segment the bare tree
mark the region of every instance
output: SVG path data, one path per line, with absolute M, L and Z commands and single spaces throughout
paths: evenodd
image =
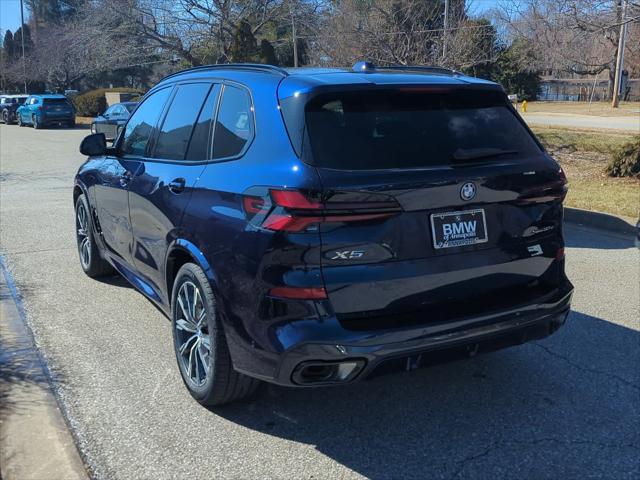
M 536 68 L 549 73 L 560 74 L 595 75 L 608 70 L 611 81 L 613 78 L 618 45 L 619 26 L 622 20 L 621 15 L 622 0 L 523 0 L 517 3 L 504 1 L 495 13 L 497 21 L 506 26 L 506 34 L 511 38 L 523 38 L 529 40 L 530 47 L 535 50 Z M 631 0 L 626 20 L 629 24 L 627 47 L 628 52 L 627 61 L 638 71 L 637 59 L 640 46 L 639 30 L 640 16 L 640 3 Z
M 316 39 L 314 56 L 315 62 L 350 66 L 357 59 L 367 59 L 382 65 L 439 65 L 457 68 L 464 68 L 495 60 L 495 30 L 489 23 L 471 20 L 465 10 L 465 2 L 452 0 L 446 29 L 444 23 L 444 2 L 440 0 L 343 0 L 334 4 L 326 13 L 323 27 Z M 446 35 L 446 50 L 444 45 Z

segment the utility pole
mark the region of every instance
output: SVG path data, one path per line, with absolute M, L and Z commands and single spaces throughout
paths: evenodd
M 628 0 L 622 0 L 623 3 L 622 8 L 621 22 L 620 29 L 615 71 L 613 91 L 612 108 L 619 108 L 619 102 L 620 86 L 623 68 L 624 50 L 625 46 L 627 25 L 626 20 L 626 15 L 628 3 Z
M 24 90 L 24 94 L 27 94 L 27 82 L 26 69 L 25 46 L 25 28 L 24 30 L 25 25 L 24 20 L 24 11 L 23 0 L 20 0 L 21 20 L 21 40 L 22 58 L 23 68 Z
M 449 17 L 449 0 L 445 0 L 444 13 L 444 18 L 443 41 L 443 50 L 442 54 L 443 60 L 446 58 L 447 48 L 447 44 Z
M 293 6 L 293 0 L 290 4 L 290 13 L 292 28 L 293 53 L 294 61 L 294 67 L 298 67 L 298 59 L 297 42 L 296 29 L 294 13 Z

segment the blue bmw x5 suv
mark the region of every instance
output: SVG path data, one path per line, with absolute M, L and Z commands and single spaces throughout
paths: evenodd
M 76 174 L 74 193 L 78 252 L 83 270 L 92 277 L 118 272 L 172 319 L 175 354 L 185 384 L 195 399 L 209 407 L 251 396 L 261 381 L 293 386 L 342 385 L 391 370 L 412 369 L 444 356 L 472 355 L 548 336 L 566 322 L 573 288 L 565 275 L 562 205 L 567 189 L 565 176 L 511 106 L 501 86 L 440 68 L 377 67 L 364 61 L 350 69 L 285 69 L 264 65 L 219 65 L 194 68 L 166 77 L 143 98 L 111 148 L 100 133 L 84 138 L 80 151 L 89 157 Z

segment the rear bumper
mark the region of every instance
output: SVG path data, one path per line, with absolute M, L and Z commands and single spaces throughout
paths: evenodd
M 75 122 L 75 116 L 55 117 L 49 117 L 42 115 L 39 120 L 40 124 L 44 126 L 46 125 L 50 125 L 67 124 Z
M 542 298 L 534 299 L 529 303 L 505 310 L 439 323 L 425 324 L 411 328 L 377 331 L 353 331 L 344 329 L 335 318 L 293 321 L 279 328 L 276 334 L 280 344 L 287 347 L 279 357 L 273 376 L 256 375 L 250 371 L 243 372 L 270 382 L 290 386 L 300 386 L 299 373 L 303 365 L 310 364 L 318 365 L 345 362 L 358 363 L 358 368 L 344 381 L 319 381 L 303 385 L 312 386 L 347 383 L 362 380 L 388 370 L 410 370 L 432 362 L 432 358 L 475 354 L 507 347 L 546 337 L 554 332 L 564 324 L 569 313 L 573 286 L 567 280 L 562 286 L 550 292 Z

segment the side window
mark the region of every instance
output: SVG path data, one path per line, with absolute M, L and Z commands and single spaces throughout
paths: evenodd
M 168 87 L 155 92 L 150 97 L 146 98 L 134 115 L 130 117 L 124 132 L 119 150 L 121 155 L 126 155 L 143 156 L 153 130 L 157 123 L 159 117 L 170 94 L 172 89 Z
M 191 134 L 206 97 L 211 87 L 210 83 L 195 83 L 179 85 L 160 129 L 154 153 L 155 158 L 163 159 L 184 160 Z
M 115 111 L 116 106 L 109 106 L 105 111 L 103 115 L 106 116 L 113 115 Z
M 36 104 L 38 103 L 38 99 L 36 97 L 32 97 L 29 103 L 32 105 Z
M 254 133 L 253 128 L 253 116 L 250 96 L 246 90 L 236 87 L 225 85 L 223 90 L 221 103 L 216 121 L 214 133 L 214 159 L 218 159 L 235 156 L 241 153 L 245 146 L 252 138 Z
M 216 102 L 221 88 L 219 84 L 215 84 L 210 91 L 206 101 L 201 111 L 193 131 L 187 152 L 186 159 L 191 161 L 206 160 L 210 159 L 210 150 L 209 152 L 211 125 L 215 114 Z

